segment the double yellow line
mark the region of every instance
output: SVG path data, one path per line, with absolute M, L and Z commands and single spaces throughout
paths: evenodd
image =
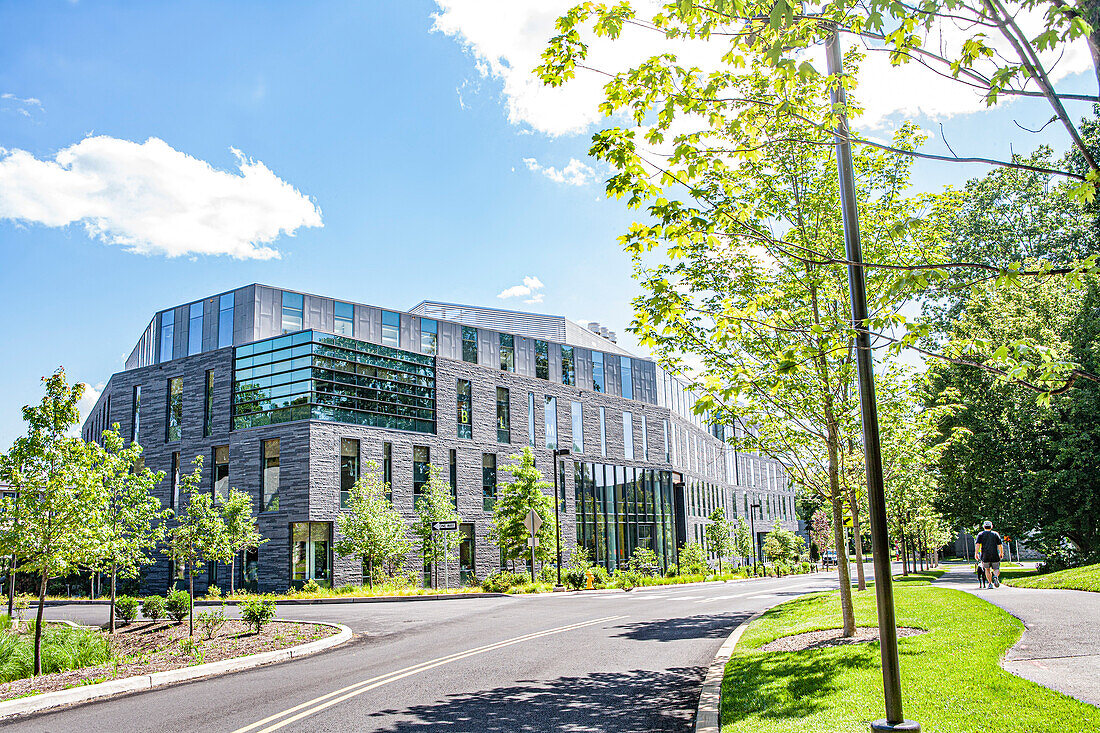
M 463 659 L 539 638 L 625 618 L 625 615 L 616 615 L 577 623 L 532 633 L 445 656 L 359 682 L 305 702 L 236 730 L 234 733 L 243 733 L 260 729 L 257 733 L 268 733 L 282 728 L 351 698 L 390 683 Z

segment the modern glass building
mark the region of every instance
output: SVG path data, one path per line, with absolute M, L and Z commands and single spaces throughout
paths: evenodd
M 500 554 L 488 534 L 498 483 L 508 481 L 511 457 L 528 444 L 549 481 L 555 449 L 571 453 L 558 462 L 563 544 L 585 546 L 593 559 L 611 569 L 624 563 L 638 545 L 653 549 L 662 565 L 674 563 L 684 542 L 705 542 L 706 515 L 719 506 L 730 516 L 754 511 L 760 536 L 776 521 L 795 529 L 794 495 L 780 463 L 732 449 L 706 415 L 693 414 L 695 399 L 680 380 L 600 334 L 562 317 L 426 301 L 405 312 L 260 285 L 250 285 L 155 313 L 120 373 L 111 377 L 83 426 L 83 436 L 92 441 L 113 423 L 145 449 L 145 464 L 167 474 L 158 492 L 166 507 L 180 505 L 179 477 L 198 454 L 204 457 L 209 489 L 217 500 L 234 488 L 253 495 L 260 529 L 268 541 L 237 565 L 237 584 L 276 591 L 312 578 L 325 585 L 361 582 L 361 561 L 333 554 L 335 522 L 367 461 L 376 462 L 390 486 L 394 506 L 412 522 L 414 503 L 433 464 L 449 477 L 460 521 L 461 547 L 449 577 L 483 577 L 500 566 Z M 177 572 L 165 559 L 151 568 L 143 579 L 146 590 L 162 590 L 173 583 Z M 211 566 L 200 584 L 229 584 L 228 567 Z M 410 573 L 423 566 L 416 556 L 408 558 Z

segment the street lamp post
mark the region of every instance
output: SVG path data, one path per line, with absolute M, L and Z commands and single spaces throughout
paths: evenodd
M 762 505 L 758 502 L 755 502 L 750 505 L 750 530 L 752 537 L 754 575 L 758 575 L 757 567 L 759 554 L 757 544 L 757 536 L 755 532 L 755 527 L 754 522 L 756 510 L 761 509 Z
M 561 571 L 561 544 L 560 533 L 561 529 L 560 520 L 560 504 L 561 500 L 559 490 L 559 474 L 558 461 L 559 457 L 570 456 L 570 449 L 553 449 L 553 456 L 554 489 L 555 525 L 556 558 L 557 574 L 557 582 L 555 587 L 555 591 L 565 590 L 562 584 Z

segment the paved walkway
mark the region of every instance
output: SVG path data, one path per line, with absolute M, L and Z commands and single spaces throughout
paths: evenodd
M 1007 586 L 980 590 L 970 564 L 952 568 L 936 583 L 967 591 L 1005 610 L 1022 621 L 1026 628 L 1020 640 L 1008 650 L 1002 663 L 1003 668 L 1012 673 L 1091 704 L 1100 706 L 1100 593 L 1081 591 L 1014 588 Z

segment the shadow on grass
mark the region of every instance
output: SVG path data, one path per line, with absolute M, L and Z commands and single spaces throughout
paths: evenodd
M 736 626 L 749 618 L 752 614 L 746 611 L 717 614 L 698 615 L 678 618 L 646 620 L 618 626 L 621 632 L 616 635 L 638 641 L 660 641 L 664 642 L 693 639 L 714 638 L 726 638 Z
M 517 731 L 631 731 L 689 732 L 693 729 L 694 712 L 704 671 L 703 667 L 680 667 L 661 671 L 634 670 L 622 672 L 596 672 L 582 676 L 540 680 L 522 680 L 515 684 L 476 692 L 451 695 L 434 703 L 379 710 L 371 714 L 372 722 L 363 726 L 372 730 L 400 732 L 441 729 L 454 733 L 509 733 Z M 390 722 L 379 718 L 397 718 Z

